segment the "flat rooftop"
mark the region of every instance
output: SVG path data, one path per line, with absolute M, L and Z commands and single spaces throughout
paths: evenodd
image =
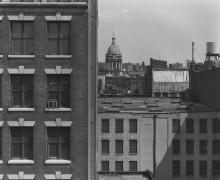
M 204 104 L 200 103 L 186 103 L 182 102 L 180 98 L 158 98 L 136 97 L 109 97 L 105 98 L 101 97 L 97 100 L 98 113 L 169 113 L 186 112 L 190 113 L 203 112 L 216 112 L 217 110 Z

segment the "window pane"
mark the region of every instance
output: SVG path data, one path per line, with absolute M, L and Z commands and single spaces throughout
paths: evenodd
M 18 159 L 22 158 L 21 144 L 20 143 L 18 144 L 12 143 L 11 146 L 11 158 L 20 158 Z
M 69 50 L 70 45 L 69 42 L 70 44 L 69 39 L 62 39 L 60 40 L 59 41 L 59 54 L 64 55 L 69 55 L 70 53 L 70 48 Z
M 208 150 L 207 144 L 207 140 L 200 140 L 199 144 L 200 150 L 200 154 L 207 154 L 207 148 Z
M 173 140 L 172 141 L 172 153 L 175 154 L 180 154 L 180 140 L 179 139 L 175 139 Z
M 212 148 L 213 152 L 213 154 L 220 154 L 220 140 L 213 140 Z
M 14 143 L 21 143 L 22 141 L 22 133 L 20 128 L 18 127 L 11 127 L 10 130 L 11 138 L 11 142 Z
M 57 55 L 58 53 L 58 40 L 56 39 L 48 39 L 48 54 L 51 55 Z
M 22 76 L 23 80 L 22 79 L 23 87 L 24 92 L 25 91 L 29 90 L 33 90 L 33 75 L 26 75 Z
M 11 81 L 11 87 L 13 91 L 21 91 L 22 84 L 22 80 L 20 75 L 10 75 Z
M 132 133 L 137 133 L 137 120 L 135 119 L 130 119 L 129 122 L 129 132 Z
M 109 161 L 102 161 L 101 164 L 101 171 L 109 171 Z
M 60 93 L 60 101 L 58 102 L 60 102 L 59 106 L 61 107 L 65 107 L 66 108 L 70 107 L 70 93 L 71 92 L 68 91 Z
M 199 172 L 200 176 L 207 176 L 207 161 L 200 161 L 199 164 Z
M 25 143 L 32 143 L 33 141 L 33 128 L 31 127 L 25 127 L 27 128 L 22 128 L 23 137 L 22 141 Z
M 212 164 L 212 175 L 217 176 L 219 176 L 220 174 L 220 161 L 218 160 L 214 160 Z
M 58 76 L 56 75 L 47 75 L 47 79 L 48 91 L 58 91 Z
M 118 172 L 122 172 L 123 170 L 123 161 L 116 161 L 115 164 L 115 171 Z
M 48 37 L 58 38 L 58 23 L 56 22 L 48 22 Z
M 102 119 L 102 133 L 109 133 L 109 119 Z
M 33 107 L 33 92 L 31 91 L 27 91 L 23 93 L 23 106 L 21 107 Z
M 116 133 L 123 133 L 123 119 L 116 119 L 115 121 L 116 127 L 116 131 L 115 129 Z
M 61 130 L 60 128 L 59 134 L 60 132 L 59 136 L 60 134 L 59 139 L 60 137 L 59 141 L 62 143 L 69 143 L 70 141 L 70 128 L 62 128 Z
M 60 146 L 60 158 L 63 159 L 70 159 L 70 144 L 68 143 L 62 143 Z
M 21 92 L 12 92 L 12 106 L 15 107 L 21 107 L 22 106 L 21 103 Z
M 186 142 L 186 154 L 193 154 L 194 152 L 194 141 L 190 139 L 187 139 Z
M 22 39 L 13 39 L 12 42 L 12 54 L 22 54 Z
M 52 143 L 49 143 L 48 146 L 48 158 L 56 158 L 57 160 L 58 156 L 58 144 L 54 143 L 56 144 Z
M 213 119 L 213 133 L 220 133 L 220 119 Z
M 33 54 L 34 44 L 33 39 L 25 39 L 23 42 L 23 54 L 29 55 L 33 55 L 34 53 Z
M 172 163 L 172 167 L 173 171 L 172 172 L 173 176 L 180 176 L 180 161 L 178 160 L 174 160 Z
M 59 92 L 48 92 L 48 100 L 56 100 L 58 103 L 58 98 L 59 100 L 58 96 L 59 98 L 58 93 Z
M 24 27 L 22 28 L 24 29 L 23 32 L 23 37 L 26 38 L 33 38 L 33 31 L 34 33 L 33 28 L 33 22 L 23 22 Z
M 178 119 L 173 119 L 173 133 L 179 133 L 180 131 L 180 120 Z
M 70 91 L 70 75 L 60 75 L 60 81 L 58 82 L 60 82 L 59 86 L 59 90 L 62 91 Z
M 186 175 L 193 176 L 194 174 L 194 162 L 193 161 L 187 160 L 186 163 Z
M 115 153 L 123 153 L 123 140 L 116 140 L 115 143 Z
M 129 171 L 137 171 L 137 162 L 135 161 L 130 161 L 129 164 Z
M 207 119 L 200 119 L 200 133 L 206 133 L 207 131 Z
M 16 36 L 17 37 L 21 37 L 22 33 L 22 23 L 20 22 L 13 21 L 15 22 L 11 22 L 11 27 L 12 37 Z
M 194 120 L 192 119 L 186 119 L 186 133 L 193 133 L 194 131 Z
M 56 128 L 47 128 L 48 143 L 58 143 L 58 129 Z
M 101 148 L 102 153 L 107 153 L 108 155 L 109 151 L 109 140 L 102 140 L 102 150 Z
M 26 159 L 33 159 L 33 144 L 31 143 L 26 143 L 22 145 L 24 146 L 23 149 L 24 153 L 23 158 Z
M 137 153 L 137 140 L 130 140 L 129 143 L 129 153 Z
M 62 38 L 69 38 L 70 37 L 69 33 L 70 35 L 70 23 L 68 22 L 61 22 L 60 25 L 60 30 L 59 37 Z

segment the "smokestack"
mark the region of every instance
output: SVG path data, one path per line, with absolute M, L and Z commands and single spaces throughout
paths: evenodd
M 196 62 L 195 61 L 194 54 L 194 42 L 192 42 L 192 63 Z

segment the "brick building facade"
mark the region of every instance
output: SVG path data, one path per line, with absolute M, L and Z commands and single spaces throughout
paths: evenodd
M 0 101 L 1 103 L 0 121 L 1 129 L 1 143 L 0 179 L 81 179 L 79 180 L 95 179 L 95 148 L 96 88 L 94 85 L 96 81 L 96 58 L 97 2 L 93 0 L 63 1 L 46 1 L 42 2 L 38 1 L 3 1 L 0 2 L 0 55 L 1 91 Z

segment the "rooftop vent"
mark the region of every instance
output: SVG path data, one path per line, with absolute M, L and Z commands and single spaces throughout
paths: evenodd
M 113 104 L 112 107 L 124 107 L 124 105 L 120 103 L 116 103 L 118 104 Z
M 151 112 L 163 112 L 163 109 L 159 107 L 150 107 L 149 110 Z
M 102 104 L 112 104 L 112 101 L 108 99 L 104 99 L 102 102 Z
M 106 112 L 119 112 L 119 108 L 106 108 Z

